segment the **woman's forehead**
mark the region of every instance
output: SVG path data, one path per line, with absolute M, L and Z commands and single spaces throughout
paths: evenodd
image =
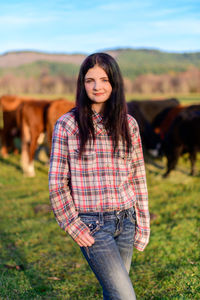
M 88 70 L 85 76 L 86 77 L 108 77 L 108 76 L 104 69 L 100 66 L 96 64 L 97 65 L 93 65 L 95 66 L 89 69 Z

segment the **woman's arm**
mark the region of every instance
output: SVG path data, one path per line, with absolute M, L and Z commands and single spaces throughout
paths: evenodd
M 131 131 L 133 148 L 132 159 L 132 179 L 134 184 L 136 195 L 135 209 L 136 213 L 136 231 L 134 245 L 139 251 L 143 251 L 149 241 L 150 231 L 150 221 L 148 205 L 148 194 L 146 180 L 146 176 L 145 169 L 141 139 L 137 122 L 133 118 L 134 124 Z
M 78 212 L 76 211 L 69 186 L 70 174 L 67 158 L 68 156 L 68 141 L 67 132 L 62 121 L 57 121 L 54 129 L 52 141 L 52 147 L 50 160 L 49 179 L 49 191 L 50 199 L 54 214 L 58 223 L 61 228 L 69 233 L 72 237 L 75 240 L 79 239 L 84 233 L 88 232 L 88 227 L 82 222 L 78 216 Z

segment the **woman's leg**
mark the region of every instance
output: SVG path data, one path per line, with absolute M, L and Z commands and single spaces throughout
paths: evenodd
M 122 226 L 122 230 L 120 234 L 115 238 L 117 246 L 119 250 L 120 254 L 125 266 L 128 273 L 129 273 L 130 270 L 133 253 L 133 249 L 135 230 L 135 219 L 136 219 L 134 210 L 132 209 L 130 209 L 127 214 L 127 215 L 123 220 Z
M 82 251 L 91 268 L 95 274 L 101 285 L 103 289 L 104 299 L 107 300 L 113 299 L 118 300 L 132 300 L 136 299 L 133 287 L 127 271 L 130 267 L 132 253 L 130 245 L 121 245 L 124 243 L 133 243 L 133 239 L 131 237 L 131 233 L 127 233 L 131 229 L 132 233 L 132 237 L 134 236 L 134 226 L 130 227 L 132 223 L 126 222 L 126 218 L 120 218 L 115 216 L 111 220 L 104 220 L 104 224 L 94 233 L 95 243 L 91 247 L 81 248 Z M 123 232 L 124 222 L 127 223 L 125 227 L 126 229 L 124 234 Z M 119 235 L 123 235 L 121 239 L 119 239 Z M 90 222 L 88 219 L 88 226 Z

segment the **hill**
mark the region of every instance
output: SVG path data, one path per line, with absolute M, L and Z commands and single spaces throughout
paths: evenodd
M 138 49 L 116 49 L 104 51 L 115 57 L 118 62 L 125 80 L 126 93 L 131 93 L 134 91 L 140 93 L 154 93 L 159 92 L 163 93 L 180 92 L 199 92 L 200 84 L 199 80 L 200 64 L 200 52 L 192 53 L 170 53 L 156 50 Z M 85 54 L 57 54 L 28 51 L 20 51 L 18 52 L 10 52 L 0 55 L 0 93 L 63 93 L 74 92 L 76 84 L 76 79 L 80 65 L 86 56 Z
M 121 68 L 122 72 L 125 77 L 133 79 L 139 75 L 148 73 L 157 74 L 162 74 L 172 72 L 181 72 L 186 71 L 189 67 L 194 66 L 200 68 L 200 52 L 192 53 L 172 53 L 164 52 L 156 50 L 148 50 L 144 49 L 136 50 L 129 49 L 125 50 L 122 50 L 117 57 L 117 59 Z
M 161 74 L 171 72 L 181 72 L 187 70 L 191 65 L 200 68 L 200 52 L 192 53 L 170 53 L 156 50 L 138 49 L 139 50 L 131 49 L 118 49 L 116 50 L 107 50 L 106 52 L 110 54 L 117 59 L 124 76 L 128 78 L 133 79 L 139 75 L 148 73 Z M 86 56 L 83 54 L 52 54 L 39 52 L 25 51 L 20 51 L 18 52 L 10 52 L 0 55 L 0 70 L 2 74 L 12 69 L 12 73 L 17 74 L 25 72 L 31 76 L 40 69 L 46 67 L 53 76 L 60 72 L 69 73 L 68 75 L 71 76 L 71 70 L 74 69 L 75 75 L 78 71 L 79 66 Z

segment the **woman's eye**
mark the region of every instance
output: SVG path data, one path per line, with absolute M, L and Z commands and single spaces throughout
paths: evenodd
M 85 83 L 89 83 L 93 81 L 91 79 L 87 79 L 86 81 L 85 79 Z

